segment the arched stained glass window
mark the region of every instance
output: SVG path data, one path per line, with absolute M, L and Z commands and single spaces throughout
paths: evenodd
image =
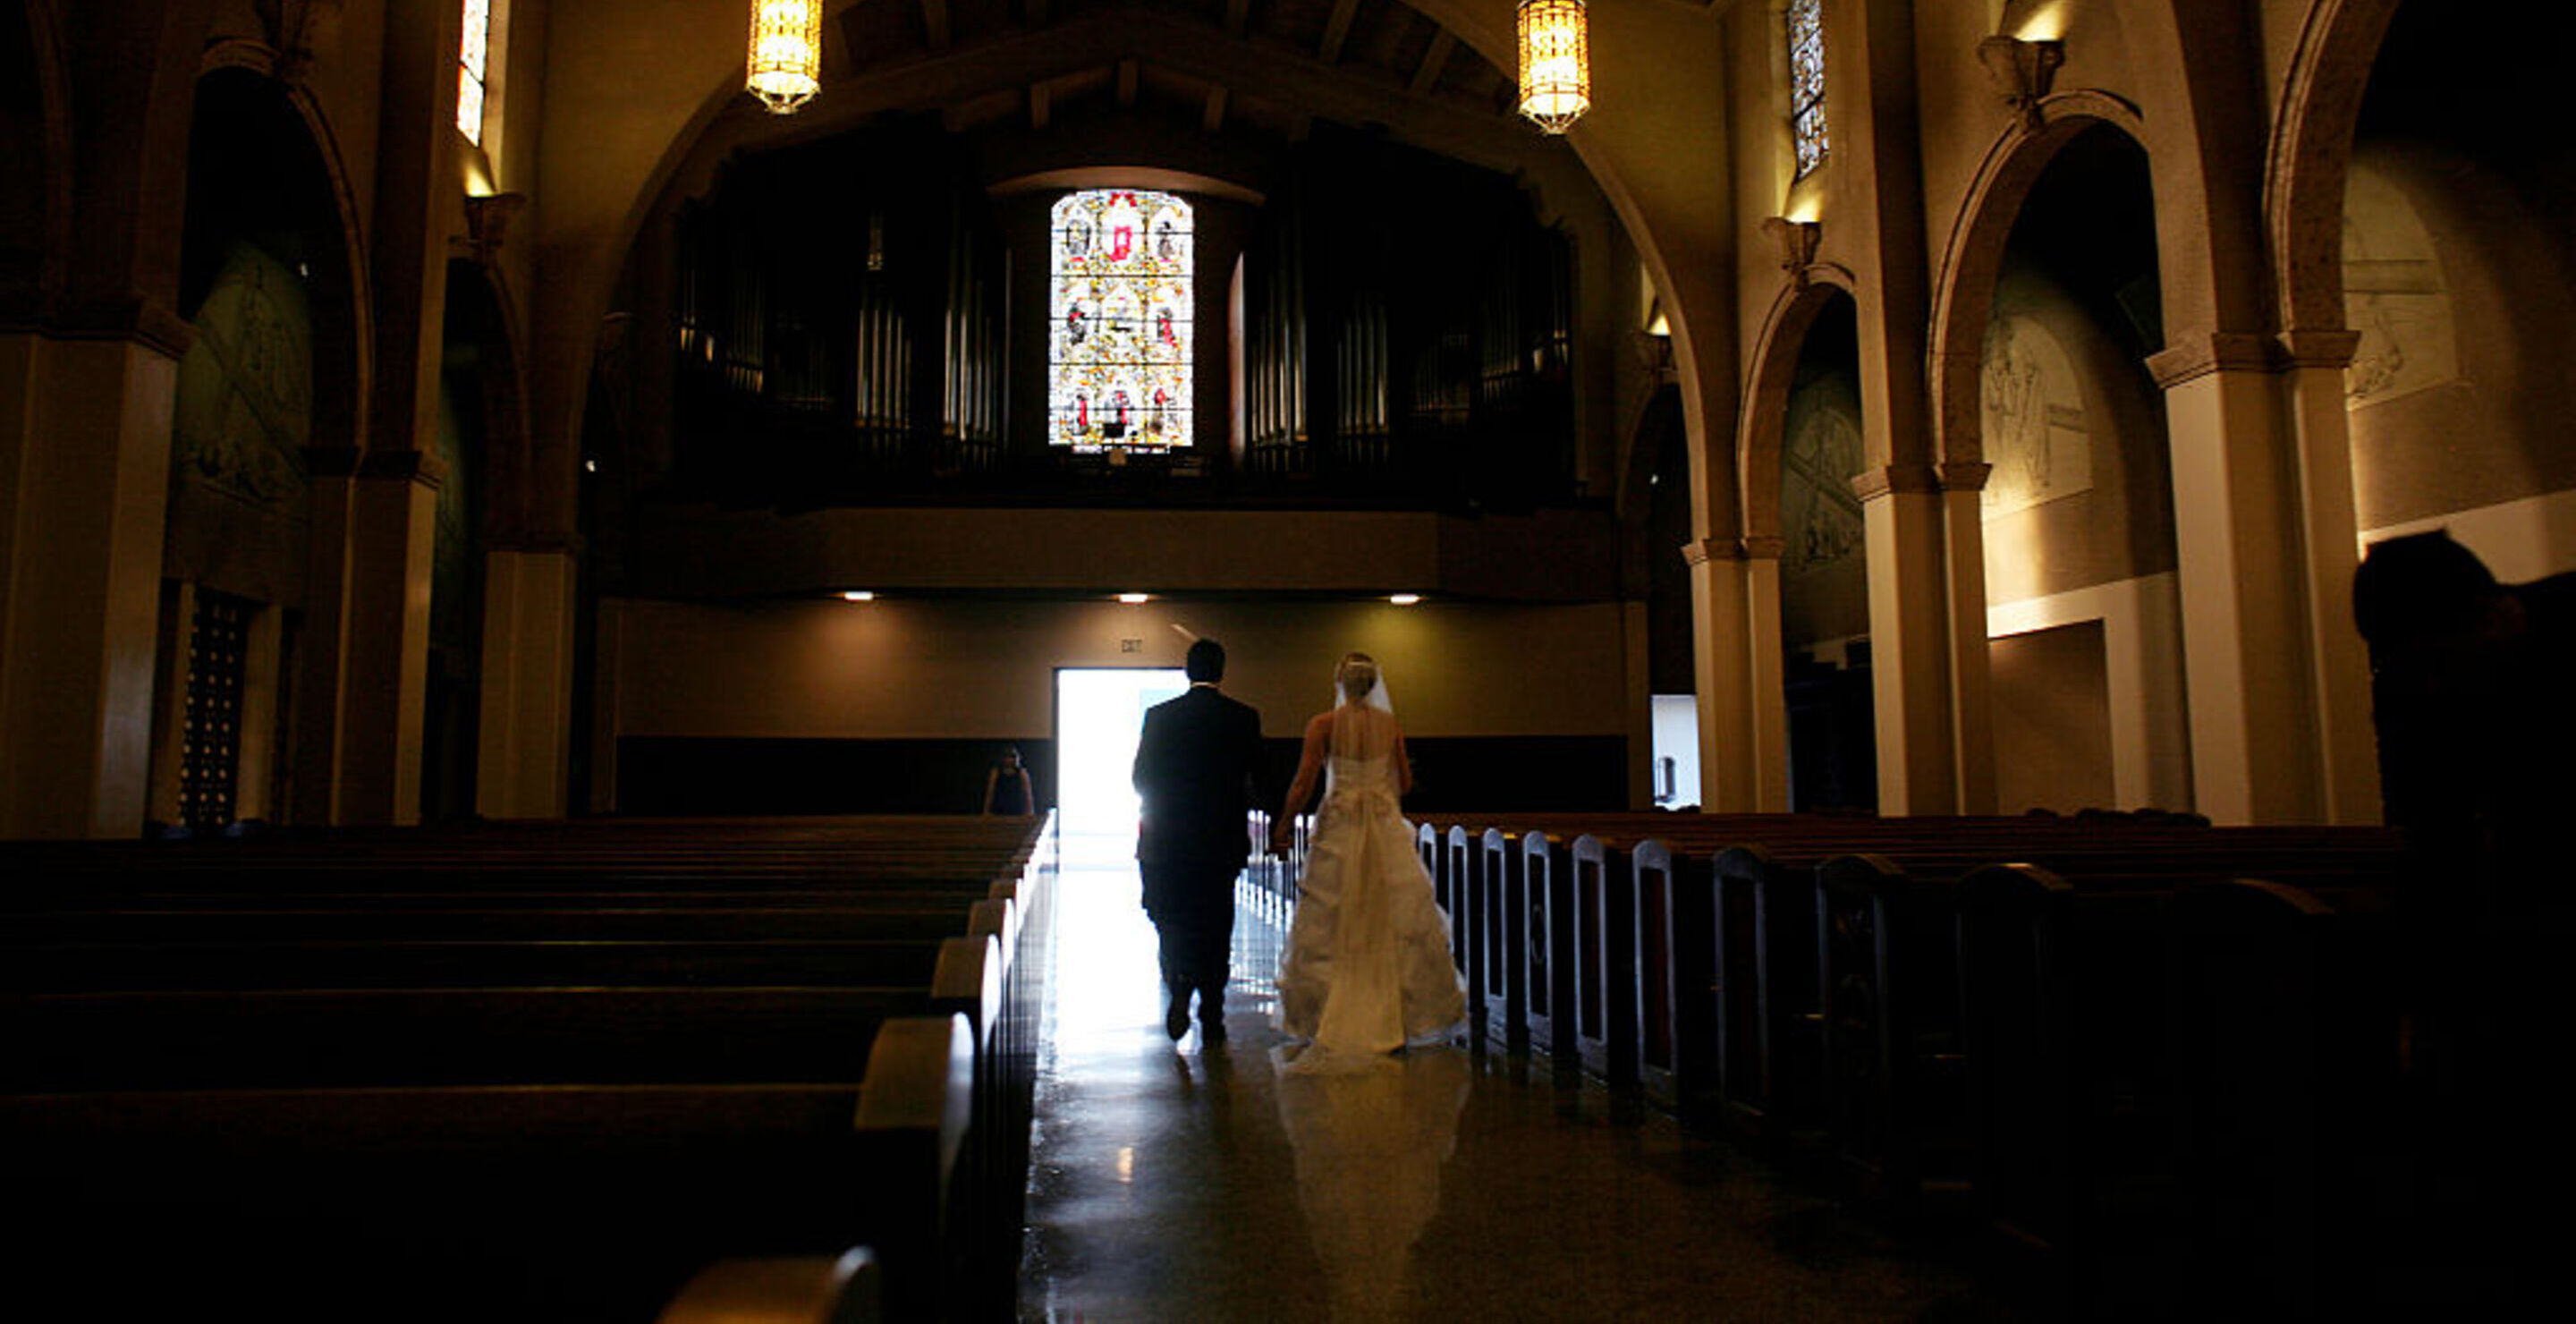
M 1191 445 L 1192 356 L 1194 349 L 1193 219 L 1190 205 L 1174 195 L 1146 190 L 1111 189 L 1070 193 L 1056 202 L 1051 214 L 1050 443 L 1086 453 L 1116 448 L 1164 449 Z
M 1830 145 L 1825 104 L 1825 61 L 1822 33 L 1821 0 L 1787 0 L 1787 34 L 1791 89 L 1791 125 L 1797 160 L 1796 176 L 1802 179 L 1825 161 Z
M 468 141 L 479 146 L 482 140 L 492 0 L 463 0 L 457 126 Z

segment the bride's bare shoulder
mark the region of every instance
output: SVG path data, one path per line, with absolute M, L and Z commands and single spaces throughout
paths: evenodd
M 1307 725 L 1307 732 L 1311 735 L 1328 735 L 1334 724 L 1334 710 L 1326 710 L 1313 716 Z

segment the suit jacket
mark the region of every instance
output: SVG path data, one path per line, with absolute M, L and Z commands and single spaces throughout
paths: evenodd
M 1150 863 L 1241 865 L 1249 855 L 1247 818 L 1257 796 L 1262 753 L 1260 718 L 1256 710 L 1205 686 L 1194 686 L 1188 693 L 1147 710 L 1131 780 L 1142 798 L 1143 822 L 1137 857 Z

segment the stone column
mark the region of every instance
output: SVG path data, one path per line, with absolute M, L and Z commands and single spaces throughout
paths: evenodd
M 157 334 L 141 331 L 64 340 L 33 333 L 0 333 L 0 838 L 126 837 L 140 831 L 148 793 L 162 549 L 177 368 L 187 331 L 173 320 Z
M 1992 467 L 1982 462 L 1945 461 L 1939 471 L 1943 505 L 1950 685 L 1948 704 L 1952 725 L 1956 809 L 1963 814 L 1991 814 L 1997 811 L 1990 677 L 1989 633 L 1982 528 L 1982 492 Z
M 1654 808 L 1656 794 L 1649 639 L 1646 603 L 1628 599 L 1619 604 L 1622 636 L 1624 728 L 1628 745 L 1627 802 L 1632 811 Z
M 455 116 L 460 7 L 435 0 L 398 0 L 387 6 L 379 122 L 384 125 L 369 229 L 375 363 L 364 448 L 349 486 L 339 732 L 332 822 L 409 825 L 418 822 L 436 495 L 441 475 L 433 458 L 450 234 L 461 226 L 464 211 Z
M 309 483 L 305 607 L 296 660 L 293 766 L 297 771 L 286 815 L 292 823 L 310 826 L 337 823 L 348 634 L 347 598 L 350 576 L 350 534 L 358 455 L 354 446 L 315 446 L 305 450 Z
M 2302 514 L 2300 560 L 2306 571 L 2306 629 L 2320 717 L 2316 745 L 2326 821 L 2337 824 L 2376 824 L 2383 813 L 2366 648 L 2354 619 L 2351 588 L 2359 557 L 2345 375 L 2360 338 L 2354 331 L 2292 331 L 2280 336 L 2287 360 L 2284 383 L 2299 478 L 2297 494 Z
M 2273 343 L 2262 336 L 2203 332 L 2179 337 L 2147 365 L 2166 393 L 2183 621 L 2185 666 L 2196 809 L 2220 824 L 2311 823 L 2324 820 L 2308 589 L 2298 471 L 2281 419 L 2281 387 Z
M 565 817 L 569 782 L 578 570 L 576 553 L 568 546 L 492 550 L 486 557 L 481 669 L 482 685 L 478 758 L 477 811 L 487 819 Z
M 410 825 L 419 821 L 436 503 L 441 476 L 433 460 L 417 451 L 386 451 L 366 455 L 351 488 L 345 640 L 335 823 Z
M 1691 572 L 1703 809 L 1710 812 L 1785 812 L 1788 808 L 1786 703 L 1779 641 L 1778 540 L 1709 539 L 1682 548 Z
M 1929 465 L 1898 465 L 1866 471 L 1852 481 L 1864 512 L 1879 810 L 1884 815 L 1957 813 L 1958 795 L 1950 706 L 1952 701 L 1951 630 L 1943 492 L 1936 473 Z

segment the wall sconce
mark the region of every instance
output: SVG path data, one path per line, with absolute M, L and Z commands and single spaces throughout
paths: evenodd
M 1999 34 L 1982 39 L 1977 48 L 1978 57 L 1985 66 L 1996 90 L 2015 113 L 2025 130 L 2036 133 L 2043 125 L 2039 103 L 2050 94 L 2055 73 L 2064 64 L 2063 42 L 2056 40 L 2027 40 Z
M 471 259 L 481 265 L 491 265 L 509 235 L 513 221 L 523 212 L 530 199 L 524 193 L 510 192 L 467 197 L 465 201 L 468 226 L 466 235 L 459 237 L 462 248 Z
M 1763 220 L 1762 230 L 1780 249 L 1783 270 L 1789 275 L 1794 288 L 1804 290 L 1809 283 L 1808 268 L 1813 264 L 1821 237 L 1821 222 L 1774 216 Z

